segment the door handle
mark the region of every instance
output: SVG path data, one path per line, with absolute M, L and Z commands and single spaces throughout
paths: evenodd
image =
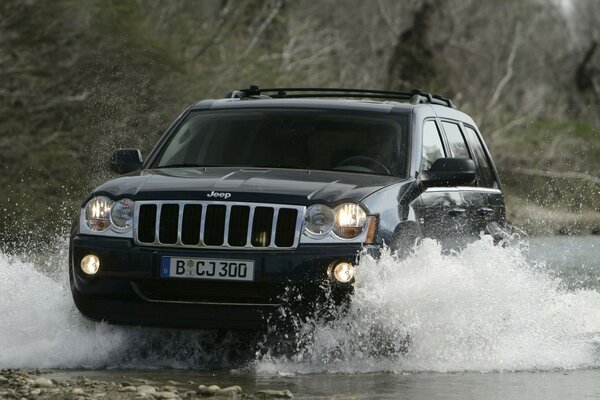
M 491 214 L 495 211 L 491 208 L 487 207 L 482 207 L 477 210 L 479 211 L 477 211 L 480 216 L 486 216 Z
M 456 216 L 463 215 L 465 212 L 466 214 L 466 209 L 458 207 L 454 207 L 456 208 L 453 208 L 448 211 L 448 215 L 452 216 Z

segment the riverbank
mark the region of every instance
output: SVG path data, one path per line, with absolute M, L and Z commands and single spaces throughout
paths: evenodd
M 544 207 L 520 197 L 514 196 L 508 196 L 506 205 L 507 209 L 507 219 L 511 225 L 517 227 L 525 232 L 530 236 L 574 235 L 578 236 L 593 235 L 600 235 L 600 211 L 596 211 L 592 209 L 585 209 L 576 211 L 570 211 L 564 208 L 556 207 Z
M 105 374 L 107 379 L 101 380 L 89 378 L 83 375 L 77 376 L 77 371 L 66 372 L 47 370 L 5 369 L 0 371 L 0 399 L 24 399 L 31 398 L 47 400 L 62 400 L 66 399 L 83 400 L 101 398 L 115 400 L 139 399 L 191 400 L 211 398 L 216 398 L 232 400 L 239 399 L 293 399 L 293 393 L 287 389 L 260 389 L 247 394 L 239 385 L 221 386 L 213 384 L 202 385 L 190 380 L 182 382 L 172 379 L 159 381 L 124 375 L 120 376 L 116 371 L 111 374 Z M 171 372 L 174 379 L 178 376 L 177 372 Z M 85 374 L 86 370 L 79 372 Z

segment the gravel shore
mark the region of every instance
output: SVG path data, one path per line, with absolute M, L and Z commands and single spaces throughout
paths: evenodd
M 288 390 L 260 390 L 253 393 L 245 393 L 240 386 L 220 387 L 216 385 L 197 385 L 192 389 L 189 384 L 169 380 L 169 386 L 142 379 L 134 379 L 130 381 L 112 382 L 93 380 L 83 377 L 75 377 L 62 380 L 51 379 L 46 376 L 53 371 L 40 370 L 5 369 L 0 371 L 0 399 L 26 399 L 77 400 L 106 399 L 114 400 L 137 399 L 159 400 L 164 399 L 185 400 L 206 399 L 211 398 L 232 400 L 237 399 L 293 399 L 293 394 Z

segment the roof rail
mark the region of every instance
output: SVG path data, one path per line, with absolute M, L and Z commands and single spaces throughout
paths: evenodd
M 278 98 L 317 98 L 332 97 L 372 98 L 396 100 L 407 100 L 412 104 L 435 104 L 449 107 L 456 108 L 452 100 L 417 89 L 407 92 L 402 92 L 378 90 L 339 88 L 315 88 L 311 87 L 301 88 L 259 88 L 255 84 L 246 89 L 241 89 L 230 93 L 225 97 L 243 99 Z

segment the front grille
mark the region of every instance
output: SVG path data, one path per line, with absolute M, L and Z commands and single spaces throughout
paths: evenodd
M 136 203 L 135 239 L 137 244 L 149 246 L 200 248 L 220 248 L 227 247 L 245 249 L 288 249 L 298 246 L 304 212 L 304 206 L 279 205 L 250 203 L 236 203 L 193 201 L 188 202 L 172 201 L 142 201 Z
M 144 298 L 151 301 L 212 303 L 235 304 L 279 304 L 284 290 L 282 285 L 264 283 L 234 282 L 221 283 L 219 282 L 147 280 L 133 282 L 135 286 Z

